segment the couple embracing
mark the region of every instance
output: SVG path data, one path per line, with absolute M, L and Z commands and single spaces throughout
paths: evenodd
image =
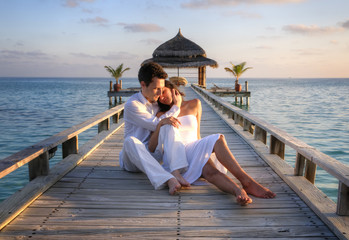
M 160 65 L 152 62 L 143 65 L 139 70 L 138 77 L 141 87 L 141 91 L 135 94 L 126 102 L 124 111 L 125 129 L 124 135 L 125 139 L 123 148 L 120 154 L 120 166 L 124 169 L 131 172 L 144 172 L 156 190 L 168 186 L 170 195 L 173 195 L 183 187 L 187 187 L 201 177 L 225 192 L 236 196 L 237 204 L 246 205 L 252 203 L 252 199 L 247 194 L 262 198 L 275 198 L 275 194 L 257 182 L 242 169 L 229 149 L 223 134 L 215 134 L 200 138 L 200 123 L 202 111 L 200 100 L 196 99 L 186 101 L 182 99 L 183 94 L 170 81 L 165 81 L 167 74 Z M 242 188 L 226 175 L 228 170 L 241 182 Z

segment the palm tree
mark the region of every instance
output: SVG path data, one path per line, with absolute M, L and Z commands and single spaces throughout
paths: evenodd
M 227 72 L 231 72 L 235 77 L 236 78 L 235 85 L 235 87 L 238 83 L 238 81 L 240 77 L 246 70 L 251 69 L 253 68 L 251 67 L 249 67 L 245 68 L 246 62 L 243 62 L 237 65 L 235 65 L 232 63 L 231 62 L 232 68 L 227 68 L 229 67 L 224 68 Z
M 113 76 L 116 80 L 116 84 L 120 83 L 119 82 L 119 78 L 121 78 L 123 73 L 128 70 L 130 70 L 130 68 L 127 68 L 123 69 L 123 64 L 121 64 L 116 68 L 114 69 L 110 66 L 104 66 L 109 73 L 110 71 L 112 78 Z

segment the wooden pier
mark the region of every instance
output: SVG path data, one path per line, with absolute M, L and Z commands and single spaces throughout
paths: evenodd
M 111 90 L 107 92 L 107 95 L 109 99 L 109 105 L 112 105 L 113 103 L 112 99 L 114 96 L 114 103 L 116 106 L 117 102 L 117 98 L 119 97 L 119 103 L 121 103 L 122 99 L 122 97 L 127 97 L 133 95 L 135 93 L 140 91 L 140 88 L 130 88 L 128 89 L 122 89 L 119 91 L 111 91 Z
M 124 105 L 117 106 L 85 122 L 41 142 L 14 155 L 0 161 L 0 177 L 4 176 L 28 162 L 37 162 L 31 169 L 33 178 L 28 185 L 0 204 L 0 239 L 113 239 L 117 238 L 132 239 L 296 239 L 349 239 L 348 198 L 349 168 L 288 135 L 284 132 L 223 101 L 213 94 L 195 86 L 184 88 L 187 99 L 201 98 L 203 111 L 201 125 L 201 136 L 219 132 L 225 135 L 230 149 L 243 167 L 250 175 L 277 194 L 276 199 L 265 199 L 253 198 L 253 203 L 243 208 L 236 204 L 233 197 L 222 192 L 205 182 L 180 191 L 178 195 L 170 196 L 167 189 L 155 191 L 143 173 L 131 173 L 121 170 L 118 163 L 118 155 L 123 145 L 123 122 L 121 117 Z M 321 192 L 311 182 L 315 175 L 316 164 L 340 180 L 340 193 L 337 205 Z M 47 167 L 48 153 L 58 146 L 63 148 L 63 160 L 48 171 Z M 78 134 L 98 124 L 98 135 L 82 146 L 78 147 Z M 296 171 L 283 160 L 286 145 L 298 149 Z M 267 136 L 271 138 L 269 147 L 265 145 Z

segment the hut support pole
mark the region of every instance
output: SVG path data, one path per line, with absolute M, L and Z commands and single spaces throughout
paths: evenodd
M 203 87 L 206 88 L 206 68 L 204 65 L 203 67 L 199 67 L 198 70 L 198 85 Z
M 201 67 L 199 67 L 198 70 L 198 84 L 201 88 L 202 84 L 202 79 L 201 81 L 202 77 Z

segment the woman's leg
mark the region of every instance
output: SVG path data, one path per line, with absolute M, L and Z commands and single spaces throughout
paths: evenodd
M 243 206 L 252 203 L 252 199 L 248 196 L 246 192 L 242 189 L 225 174 L 224 174 L 218 170 L 216 168 L 214 164 L 210 158 L 203 168 L 202 173 L 203 177 L 209 182 L 213 184 L 221 190 L 225 192 L 236 196 L 236 199 L 237 203 Z
M 277 195 L 258 183 L 243 170 L 229 149 L 226 142 L 224 135 L 220 135 L 220 137 L 217 141 L 214 147 L 214 151 L 217 158 L 222 165 L 226 167 L 241 183 L 246 192 L 257 197 L 264 198 L 273 198 Z

